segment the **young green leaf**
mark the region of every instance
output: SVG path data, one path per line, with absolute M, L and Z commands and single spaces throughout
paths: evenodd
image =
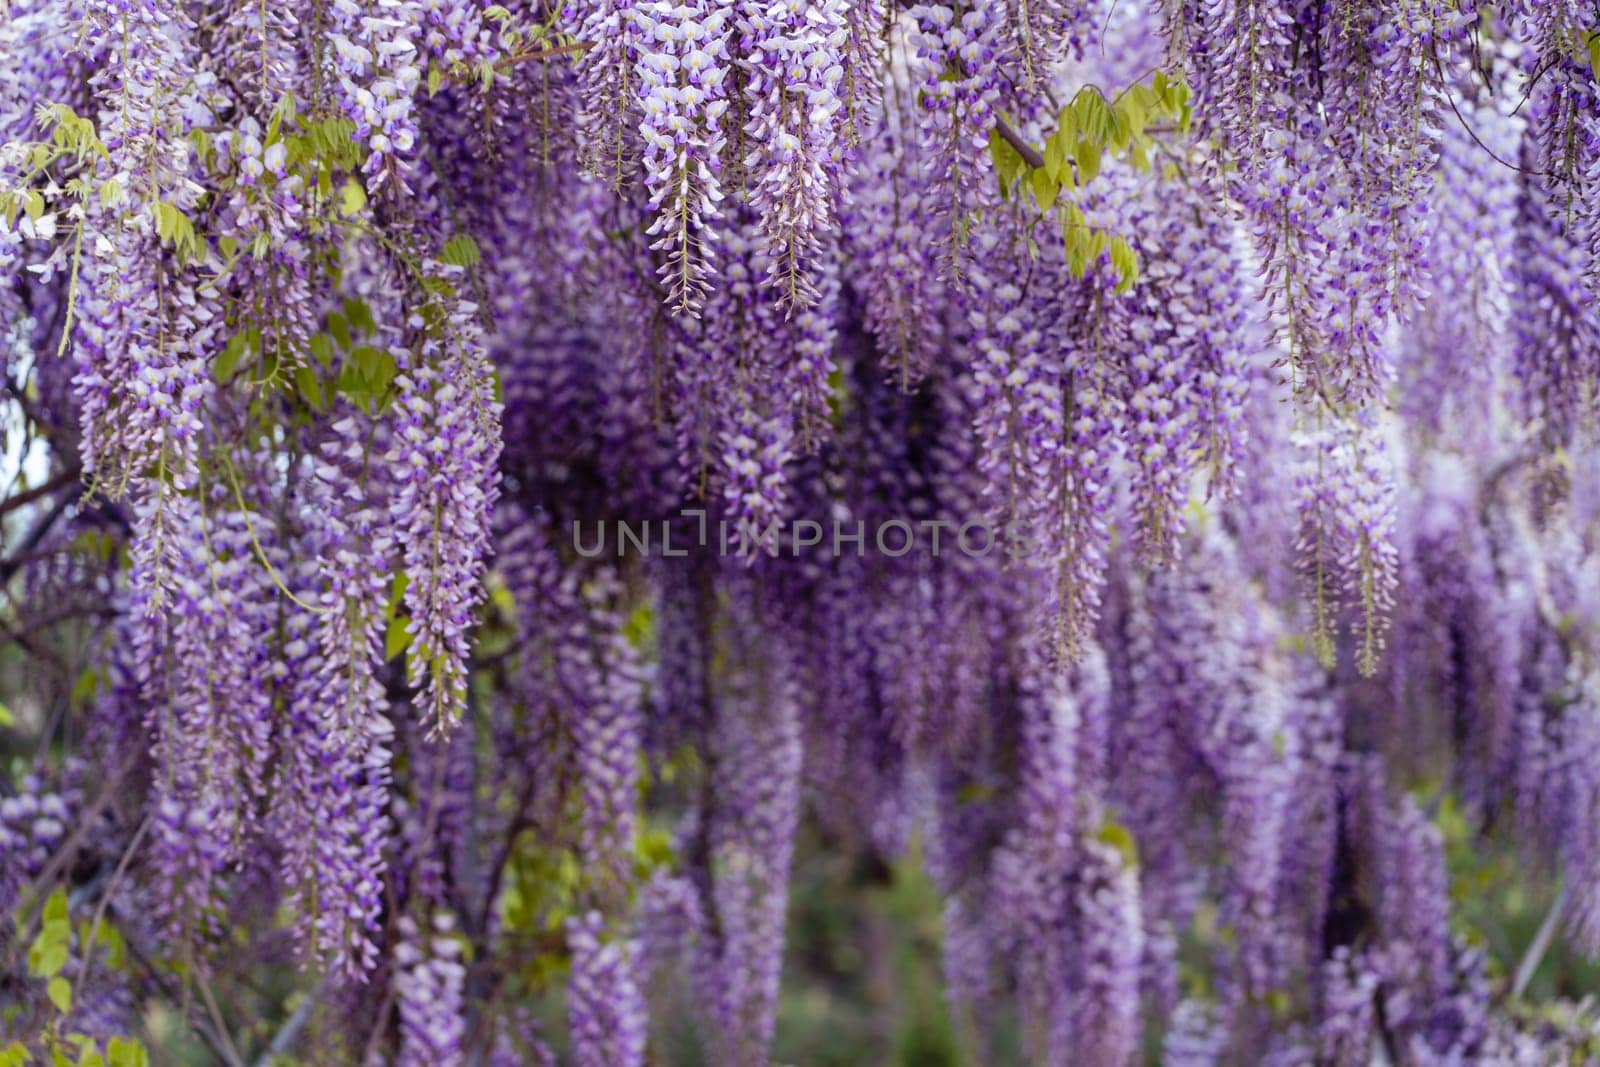
M 111 1067 L 148 1067 L 149 1061 L 148 1054 L 143 1045 L 134 1039 L 123 1037 L 113 1037 L 109 1043 L 107 1051 Z
M 293 377 L 296 392 L 318 413 L 324 413 L 327 408 L 320 383 L 315 373 L 310 367 L 303 365 L 295 369 Z
M 385 640 L 385 661 L 392 660 L 406 651 L 410 646 L 412 638 L 409 628 L 409 621 L 405 616 L 395 615 L 388 623 Z
M 354 298 L 346 298 L 343 303 L 344 314 L 353 328 L 367 334 L 375 333 L 377 328 L 376 321 L 368 304 L 361 300 Z
M 360 182 L 351 177 L 344 184 L 341 191 L 340 213 L 343 217 L 349 218 L 361 212 L 367 204 L 367 195 Z
M 1049 212 L 1056 202 L 1060 192 L 1060 185 L 1049 175 L 1045 169 L 1041 168 L 1031 171 L 1031 183 L 1033 192 L 1041 212 Z
M 477 266 L 481 259 L 481 253 L 475 240 L 470 235 L 458 235 L 446 241 L 441 256 L 442 262 L 454 266 L 469 268 Z
M 991 157 L 1000 180 L 1002 193 L 1007 195 L 1027 166 L 1021 155 L 996 129 L 990 132 L 989 148 Z
M 319 332 L 311 336 L 308 342 L 309 351 L 315 360 L 323 367 L 331 367 L 335 353 L 333 339 L 327 332 Z
M 1110 259 L 1119 279 L 1115 291 L 1120 294 L 1124 294 L 1132 290 L 1138 279 L 1139 269 L 1137 254 L 1124 238 L 1116 237 L 1110 241 Z
M 230 381 L 247 351 L 247 336 L 243 331 L 232 336 L 213 364 L 212 370 L 214 379 L 221 384 Z

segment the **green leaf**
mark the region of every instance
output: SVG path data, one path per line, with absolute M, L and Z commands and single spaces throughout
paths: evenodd
M 225 383 L 232 378 L 247 350 L 247 335 L 243 332 L 235 334 L 229 341 L 213 365 L 213 377 L 220 383 Z
M 200 248 L 197 235 L 189 218 L 175 206 L 165 201 L 157 201 L 152 208 L 158 235 L 161 240 L 172 245 L 181 262 L 198 258 Z
M 47 899 L 43 909 L 41 927 L 28 951 L 28 969 L 31 976 L 49 978 L 59 974 L 67 962 L 71 929 L 66 891 L 58 886 Z
M 648 600 L 642 600 L 630 614 L 623 627 L 623 636 L 634 648 L 643 648 L 654 640 L 655 621 L 653 608 Z
M 342 351 L 349 351 L 352 347 L 352 336 L 349 321 L 343 316 L 337 313 L 329 313 L 327 321 L 328 330 Z
M 1046 142 L 1044 150 L 1045 169 L 1058 184 L 1067 182 L 1072 176 L 1068 165 L 1069 155 L 1069 134 L 1064 128 L 1050 137 Z
M 29 189 L 24 197 L 24 210 L 30 219 L 36 220 L 42 216 L 46 206 L 43 196 L 36 190 Z
M 390 596 L 385 615 L 386 621 L 394 620 L 409 587 L 409 575 L 404 571 L 398 571 L 394 574 L 391 584 Z
M 385 661 L 392 660 L 406 651 L 410 646 L 412 638 L 408 628 L 409 621 L 405 616 L 395 615 L 389 622 L 386 633 L 385 644 Z
M 446 242 L 442 252 L 441 261 L 449 265 L 468 268 L 476 266 L 481 260 L 481 253 L 475 240 L 470 235 L 457 235 Z
M 110 1042 L 107 1049 L 111 1067 L 148 1067 L 148 1055 L 143 1045 L 134 1039 L 123 1037 L 113 1037 Z
M 1077 95 L 1075 99 L 1079 127 L 1083 135 L 1082 139 L 1091 141 L 1101 147 L 1111 138 L 1115 128 L 1115 117 L 1109 104 L 1098 90 L 1087 88 Z
M 1031 171 L 1031 184 L 1034 195 L 1042 212 L 1049 212 L 1054 205 L 1060 193 L 1060 185 L 1044 168 Z
M 74 683 L 71 693 L 71 699 L 76 706 L 81 706 L 88 703 L 99 689 L 99 674 L 91 668 L 80 673 Z M 108 554 L 105 558 L 110 559 Z
M 1124 151 L 1132 140 L 1142 134 L 1147 122 L 1147 113 L 1144 103 L 1143 87 L 1135 87 L 1135 91 L 1125 96 L 1113 110 L 1116 121 L 1112 145 L 1117 152 Z
M 1586 39 L 1586 43 L 1591 69 L 1597 81 L 1600 81 L 1600 27 L 1589 32 Z
M 1087 226 L 1085 218 L 1075 203 L 1067 201 L 1062 214 L 1062 234 L 1070 272 L 1074 278 L 1082 278 L 1086 272 L 1088 263 L 1087 248 Z
M 72 1005 L 72 991 L 70 983 L 64 978 L 58 976 L 51 979 L 47 985 L 47 996 L 62 1014 L 70 1013 Z
M 366 407 L 373 395 L 359 369 L 352 361 L 342 367 L 335 385 L 336 391 L 360 406 Z
M 44 908 L 43 915 L 46 925 L 64 924 L 68 922 L 69 916 L 67 893 L 64 888 L 58 886 L 47 900 Z
M 52 977 L 60 973 L 68 960 L 69 951 L 65 939 L 55 940 L 47 939 L 42 931 L 30 947 L 28 957 L 28 970 L 33 977 Z
M 353 178 L 347 180 L 342 187 L 340 211 L 341 215 L 348 218 L 354 216 L 364 209 L 367 203 L 367 195 L 361 184 Z
M 990 141 L 989 145 L 991 158 L 1001 182 L 1002 192 L 1008 194 L 1027 165 L 1020 154 L 996 129 L 990 131 Z
M 421 279 L 420 284 L 423 290 L 432 295 L 447 299 L 455 297 L 457 293 L 455 285 L 445 278 L 433 276 L 426 276 Z
M 296 369 L 293 376 L 296 390 L 317 413 L 325 413 L 327 405 L 324 399 L 320 383 L 315 373 L 310 367 L 302 365 Z
M 1090 140 L 1079 140 L 1075 156 L 1077 162 L 1079 184 L 1086 185 L 1092 181 L 1099 175 L 1101 160 L 1101 149 L 1099 144 Z
M 95 929 L 92 941 L 89 934 L 92 924 L 86 923 L 80 929 L 80 937 L 84 943 L 102 948 L 105 953 L 107 965 L 116 970 L 122 970 L 126 968 L 127 944 L 121 933 L 111 923 L 102 923 Z
M 12 1042 L 0 1050 L 0 1067 L 26 1067 L 28 1060 L 28 1051 L 26 1046 L 19 1042 Z
M 368 390 L 375 394 L 380 394 L 387 390 L 398 370 L 397 364 L 393 356 L 387 351 L 368 345 L 357 347 L 352 354 L 363 381 Z
M 308 347 L 313 358 L 321 365 L 325 367 L 331 366 L 335 354 L 333 340 L 331 336 L 325 332 L 318 332 L 309 339 Z
M 343 303 L 344 313 L 353 328 L 367 334 L 375 333 L 377 329 L 377 324 L 370 308 L 365 302 L 355 298 L 346 298 Z
M 380 373 L 380 362 L 384 352 L 372 345 L 363 345 L 355 348 L 351 355 L 354 362 L 363 379 L 370 384 L 375 376 Z
M 1147 145 L 1147 139 L 1141 137 L 1135 140 L 1129 150 L 1129 159 L 1135 169 L 1141 173 L 1149 172 L 1151 165 Z
M 1139 278 L 1139 267 L 1137 254 L 1127 241 L 1119 237 L 1110 241 L 1110 255 L 1112 264 L 1117 273 L 1119 280 L 1115 290 L 1121 294 L 1131 291 Z
M 1128 868 L 1136 867 L 1138 863 L 1136 843 L 1131 832 L 1120 823 L 1107 819 L 1101 827 L 1097 836 L 1100 841 L 1116 849 Z
M 2 702 L 0 702 L 0 728 L 8 728 L 14 726 L 16 722 L 15 716 L 9 708 Z

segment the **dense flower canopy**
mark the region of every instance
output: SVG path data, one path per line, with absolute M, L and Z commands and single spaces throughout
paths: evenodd
M 467 0 L 14 0 L 0 19 L 0 361 L 6 393 L 3 554 L 7 764 L 0 780 L 1 1064 L 93 1048 L 114 1064 L 143 1062 L 154 1012 L 174 1014 L 216 1062 L 572 1064 L 623 1067 L 657 1061 L 677 975 L 690 988 L 697 1063 L 770 1062 L 797 833 L 878 864 L 918 856 L 941 897 L 945 995 L 971 1049 L 1007 1027 L 1028 1063 L 1543 1064 L 1592 1057 L 1600 1023 L 1585 1004 L 1525 1005 L 1526 986 L 1462 929 L 1451 842 L 1515 849 L 1531 888 L 1558 885 L 1541 938 L 1600 954 L 1600 18 L 1590 0 L 534 0 L 490 6 Z

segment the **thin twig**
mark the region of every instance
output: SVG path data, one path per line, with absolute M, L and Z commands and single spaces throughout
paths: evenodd
M 1446 99 L 1464 131 L 1491 159 L 1502 166 L 1519 173 L 1552 178 L 1552 173 L 1528 169 L 1503 159 L 1481 139 L 1469 123 L 1457 105 L 1453 93 L 1446 88 L 1442 94 Z M 1444 71 L 1436 50 L 1432 57 L 1441 82 L 1444 83 Z
M 230 1067 L 245 1067 L 228 1031 L 209 984 L 203 976 L 197 972 L 195 977 L 213 1027 L 220 1039 L 224 1056 Z
M 124 762 L 94 801 L 78 814 L 75 827 L 65 840 L 56 849 L 41 871 L 31 882 L 21 910 L 22 920 L 18 930 L 31 929 L 33 911 L 44 900 L 43 888 L 53 882 L 84 839 L 89 834 L 100 814 L 112 801 L 130 767 L 131 762 Z M 19 937 L 18 944 L 25 940 Z
M 125 873 L 150 825 L 150 817 L 148 813 L 141 821 L 111 877 L 103 890 L 91 922 L 84 949 L 86 958 L 82 972 L 77 981 L 80 988 L 87 988 L 88 978 L 92 975 L 96 957 L 92 948 L 114 892 Z
M 1557 894 L 1517 967 L 1511 992 L 1512 999 L 1520 999 L 1530 984 L 1551 942 L 1569 896 L 1570 884 L 1564 880 Z
M 124 928 L 124 940 L 130 957 L 145 973 L 151 982 L 169 999 L 176 1001 L 176 992 L 167 976 L 154 965 L 146 948 L 138 940 L 136 927 Z M 186 1008 L 181 1012 L 184 1020 L 221 1061 L 228 1062 L 228 1053 L 220 1037 L 215 1033 L 212 1025 L 203 1019 L 191 1019 Z M 244 1067 L 235 1060 L 229 1067 Z
M 274 1058 L 290 1051 L 309 1021 L 312 1012 L 319 1001 L 329 979 L 325 977 L 284 1022 L 265 1049 L 255 1062 L 255 1067 L 270 1067 Z

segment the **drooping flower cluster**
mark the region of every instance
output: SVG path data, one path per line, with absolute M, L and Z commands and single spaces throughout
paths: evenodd
M 393 443 L 386 458 L 394 486 L 388 507 L 410 580 L 404 592 L 414 650 L 408 660 L 411 683 L 426 686 L 426 707 L 432 719 L 443 726 L 459 718 L 466 698 L 469 633 L 475 611 L 482 598 L 481 581 L 497 487 L 496 465 L 500 449 L 499 406 L 493 395 L 492 370 L 486 362 L 473 303 L 460 298 L 441 308 L 433 303 L 411 312 L 408 328 L 432 325 L 445 334 L 441 340 L 424 334 L 414 350 L 397 349 L 389 353 L 399 369 Z
M 728 112 L 729 38 L 732 31 L 729 6 L 712 0 L 694 0 L 690 4 L 659 0 L 641 5 L 632 13 L 640 32 L 637 72 L 641 85 L 641 132 L 645 145 L 643 163 L 655 218 L 648 231 L 661 258 L 659 277 L 671 301 L 682 310 L 694 312 L 701 306 L 715 269 L 713 262 L 714 225 L 723 196 L 721 154 L 725 144 L 724 117 Z
M 309 951 L 331 967 L 361 975 L 376 963 L 374 938 L 380 915 L 393 726 L 384 713 L 386 694 L 374 671 L 382 661 L 383 628 L 392 581 L 384 566 L 391 553 L 379 511 L 368 502 L 346 516 L 338 498 L 348 471 L 359 471 L 362 458 L 355 417 L 346 416 L 314 461 L 306 490 L 309 545 L 317 555 L 286 625 L 289 683 L 284 697 L 291 725 L 272 803 L 297 914 L 312 927 L 303 937 Z M 358 478 L 354 494 L 371 494 Z
M 924 136 L 932 148 L 929 161 L 932 183 L 941 193 L 935 201 L 950 243 L 939 259 L 944 272 L 953 279 L 961 278 L 970 230 L 988 198 L 981 164 L 998 111 L 1001 88 L 999 72 L 1008 59 L 1002 7 L 992 4 L 918 5 L 908 13 L 917 22 L 913 39 L 924 81 L 917 87 Z
M 1368 675 L 1376 669 L 1396 586 L 1398 559 L 1394 539 L 1395 507 L 1393 486 L 1382 466 L 1388 462 L 1382 441 L 1375 438 L 1376 429 L 1338 426 L 1318 432 L 1311 447 L 1314 455 L 1297 480 L 1300 486 L 1298 541 L 1314 616 L 1314 629 L 1321 659 L 1330 663 L 1334 655 L 1332 640 L 1343 604 L 1354 604 L 1360 612 L 1360 667 Z
M 423 1067 L 464 1062 L 462 1046 L 465 1028 L 463 993 L 465 970 L 460 960 L 461 945 L 453 936 L 453 920 L 442 914 L 429 922 L 420 922 L 408 916 L 399 922 L 401 941 L 393 956 L 398 970 L 394 980 L 400 1031 L 400 1048 L 395 1063 L 401 1067 Z
M 270 575 L 256 553 L 263 550 L 263 538 L 282 565 L 283 547 L 272 544 L 261 514 L 230 507 L 226 488 L 214 487 L 200 502 L 178 496 L 170 522 L 179 535 L 170 549 L 173 592 L 169 610 L 145 618 L 136 632 L 141 688 L 148 703 L 147 729 L 153 738 L 158 769 L 152 784 L 152 851 L 161 888 L 158 907 L 165 923 L 184 937 L 210 933 L 224 879 L 246 854 L 255 831 L 251 814 L 263 796 L 273 714 L 273 690 L 262 682 L 270 670 L 266 647 L 258 640 L 276 614 Z
M 743 87 L 749 103 L 744 132 L 750 152 L 743 163 L 752 180 L 750 204 L 758 216 L 765 240 L 769 279 L 782 290 L 787 303 L 811 304 L 817 300 L 816 286 L 810 274 L 824 232 L 832 225 L 842 147 L 840 140 L 844 104 L 838 92 L 845 75 L 847 30 L 844 0 L 777 0 L 758 2 L 743 5 L 737 25 Z
M 418 141 L 412 100 L 422 85 L 423 71 L 418 47 L 422 34 L 423 4 L 409 0 L 394 0 L 370 9 L 352 0 L 335 0 L 329 11 L 328 42 L 332 48 L 330 67 L 340 89 L 341 108 L 354 126 L 352 136 L 370 149 L 363 167 L 368 188 L 375 192 L 391 184 L 401 189 L 405 188 L 407 163 Z
M 573 976 L 569 993 L 569 1007 L 575 1063 L 585 1067 L 610 1067 L 645 1063 L 645 1009 L 635 982 L 634 947 L 625 943 L 602 941 L 602 919 L 597 913 L 569 920 L 567 938 L 573 958 Z

